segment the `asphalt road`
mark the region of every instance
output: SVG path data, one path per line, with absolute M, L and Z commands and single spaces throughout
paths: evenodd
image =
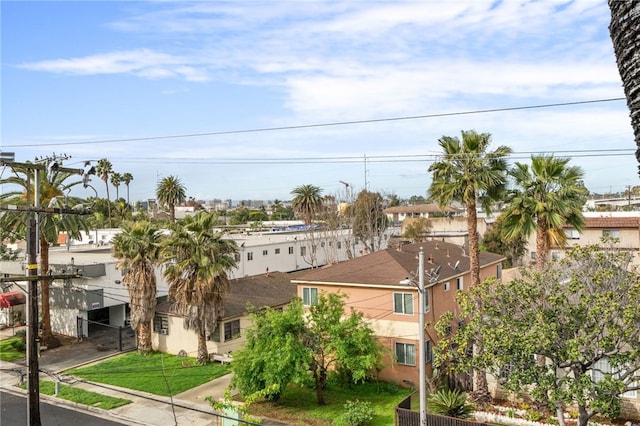
M 72 425 L 95 426 L 121 426 L 125 424 L 94 416 L 87 412 L 77 411 L 60 406 L 56 406 L 40 401 L 40 414 L 42 426 L 67 426 Z M 27 401 L 26 397 L 17 396 L 13 394 L 4 392 L 0 392 L 0 425 L 5 426 L 20 426 L 27 425 Z

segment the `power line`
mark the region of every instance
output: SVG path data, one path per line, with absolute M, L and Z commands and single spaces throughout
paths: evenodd
M 81 145 L 102 144 L 141 141 L 149 141 L 167 139 L 190 138 L 196 137 L 269 132 L 317 128 L 378 123 L 424 119 L 468 115 L 525 110 L 580 105 L 627 100 L 624 96 L 617 98 L 613 98 L 568 102 L 499 108 L 441 113 L 372 119 L 308 124 L 284 126 L 209 132 L 154 136 L 133 138 L 110 139 L 89 141 L 65 142 L 13 145 L 3 145 L 8 148 L 23 147 L 31 147 Z

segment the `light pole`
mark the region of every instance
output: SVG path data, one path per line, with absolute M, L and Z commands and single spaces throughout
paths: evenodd
M 426 426 L 426 395 L 425 344 L 424 336 L 425 322 L 425 281 L 424 258 L 424 252 L 422 246 L 419 251 L 418 280 L 419 305 L 418 309 L 419 325 L 418 340 L 419 338 L 419 355 L 418 359 L 419 365 L 419 383 L 420 413 L 420 426 Z M 415 281 L 406 279 L 399 283 L 408 285 L 411 284 L 415 285 Z

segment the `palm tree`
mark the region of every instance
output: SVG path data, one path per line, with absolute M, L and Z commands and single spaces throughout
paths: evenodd
M 472 131 L 462 131 L 462 142 L 456 137 L 443 136 L 439 142 L 444 154 L 442 159 L 433 163 L 428 169 L 432 174 L 432 181 L 429 192 L 431 201 L 437 201 L 442 207 L 447 206 L 454 200 L 461 202 L 466 208 L 471 276 L 471 286 L 477 286 L 480 282 L 479 251 L 479 240 L 477 230 L 477 204 L 478 200 L 486 212 L 490 212 L 491 204 L 497 200 L 504 191 L 507 183 L 507 164 L 506 157 L 512 152 L 508 146 L 501 146 L 492 152 L 487 151 L 491 138 L 491 134 Z M 490 400 L 486 375 L 483 371 L 477 370 L 476 375 L 477 390 L 474 395 L 477 401 L 482 403 Z M 483 349 L 480 342 L 477 347 L 478 352 Z
M 222 234 L 213 230 L 217 223 L 217 215 L 201 211 L 198 215 L 186 217 L 180 224 L 176 225 L 162 247 L 162 261 L 165 266 L 164 275 L 169 285 L 169 299 L 172 303 L 172 312 L 183 317 L 185 329 L 195 331 L 198 336 L 198 363 L 208 363 L 208 355 L 206 335 L 216 330 L 217 321 L 223 314 L 223 297 L 229 286 L 228 272 L 237 265 L 233 256 L 239 251 L 236 242 L 222 238 Z
M 291 192 L 294 197 L 291 204 L 295 212 L 303 217 L 306 225 L 311 225 L 313 219 L 321 207 L 323 200 L 321 195 L 322 189 L 313 185 L 307 184 L 296 187 Z
M 175 205 L 184 202 L 186 199 L 186 189 L 178 177 L 173 176 L 169 176 L 162 179 L 158 185 L 156 191 L 157 200 L 160 205 L 169 207 L 170 217 L 171 222 L 175 223 Z
M 568 223 L 580 232 L 584 225 L 582 210 L 588 192 L 582 182 L 583 173 L 580 168 L 567 166 L 569 159 L 541 155 L 532 157 L 531 169 L 526 164 L 516 163 L 510 174 L 518 187 L 511 195 L 509 203 L 503 211 L 504 221 L 503 225 L 505 238 L 510 239 L 521 235 L 527 237 L 536 231 L 536 266 L 542 268 L 546 261 L 550 244 L 563 245 L 566 238 L 562 227 Z
M 636 1 L 609 0 L 608 2 L 611 12 L 611 21 L 609 26 L 610 36 L 612 40 L 618 68 L 623 84 L 628 107 L 630 111 L 631 123 L 634 133 L 637 148 L 636 157 L 640 163 L 640 105 L 638 98 L 640 75 L 640 57 L 637 53 L 638 49 L 638 40 L 640 40 L 640 26 L 638 26 L 638 15 L 640 11 L 640 4 Z
M 104 158 L 99 160 L 96 166 L 96 174 L 104 181 L 106 188 L 106 192 L 107 206 L 109 227 L 112 227 L 111 220 L 111 215 L 109 189 L 108 182 L 110 174 L 113 173 L 112 163 L 108 159 Z
M 159 260 L 160 244 L 162 237 L 161 231 L 153 224 L 147 221 L 138 221 L 125 224 L 121 233 L 115 236 L 113 240 L 113 256 L 119 259 L 116 267 L 124 271 L 122 282 L 128 289 L 129 297 L 131 328 L 136 331 L 138 353 L 145 354 L 151 353 L 152 348 L 152 321 L 154 316 L 156 304 L 156 266 Z
M 80 185 L 82 181 L 69 182 L 73 174 L 59 171 L 39 172 L 37 181 L 31 177 L 31 173 L 27 169 L 15 166 L 14 172 L 26 175 L 27 179 L 17 176 L 11 176 L 5 179 L 0 179 L 0 185 L 7 184 L 12 184 L 23 188 L 21 190 L 0 194 L 0 200 L 12 204 L 24 204 L 34 196 L 34 185 L 38 184 L 38 192 L 39 196 L 38 205 L 46 207 L 67 207 L 82 203 L 85 200 L 75 197 L 63 196 L 76 185 Z M 49 270 L 49 247 L 57 242 L 60 232 L 66 232 L 70 238 L 80 238 L 80 232 L 89 230 L 88 220 L 84 216 L 77 214 L 38 214 L 38 220 L 40 256 L 39 269 L 41 274 L 46 274 Z M 59 346 L 60 342 L 53 334 L 51 326 L 50 303 L 50 280 L 43 279 L 41 283 L 42 329 L 42 344 L 50 348 Z M 0 228 L 22 235 L 26 232 L 27 212 L 7 211 L 0 218 Z M 49 164 L 45 164 L 47 170 Z
M 127 189 L 127 204 L 130 205 L 129 191 L 129 187 L 132 180 L 133 180 L 133 176 L 131 173 L 127 172 L 122 175 L 122 181 L 125 185 Z
M 120 173 L 114 172 L 111 174 L 110 181 L 112 185 L 113 185 L 116 190 L 116 202 L 119 198 L 119 187 L 122 181 L 122 176 Z

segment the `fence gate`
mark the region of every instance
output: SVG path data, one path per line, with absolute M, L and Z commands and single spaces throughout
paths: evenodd
M 136 348 L 136 340 L 135 331 L 128 327 L 123 327 L 115 326 L 85 319 L 81 317 L 77 317 L 77 337 L 90 341 L 99 349 L 107 350 L 128 351 Z M 84 330 L 88 330 L 85 336 Z

